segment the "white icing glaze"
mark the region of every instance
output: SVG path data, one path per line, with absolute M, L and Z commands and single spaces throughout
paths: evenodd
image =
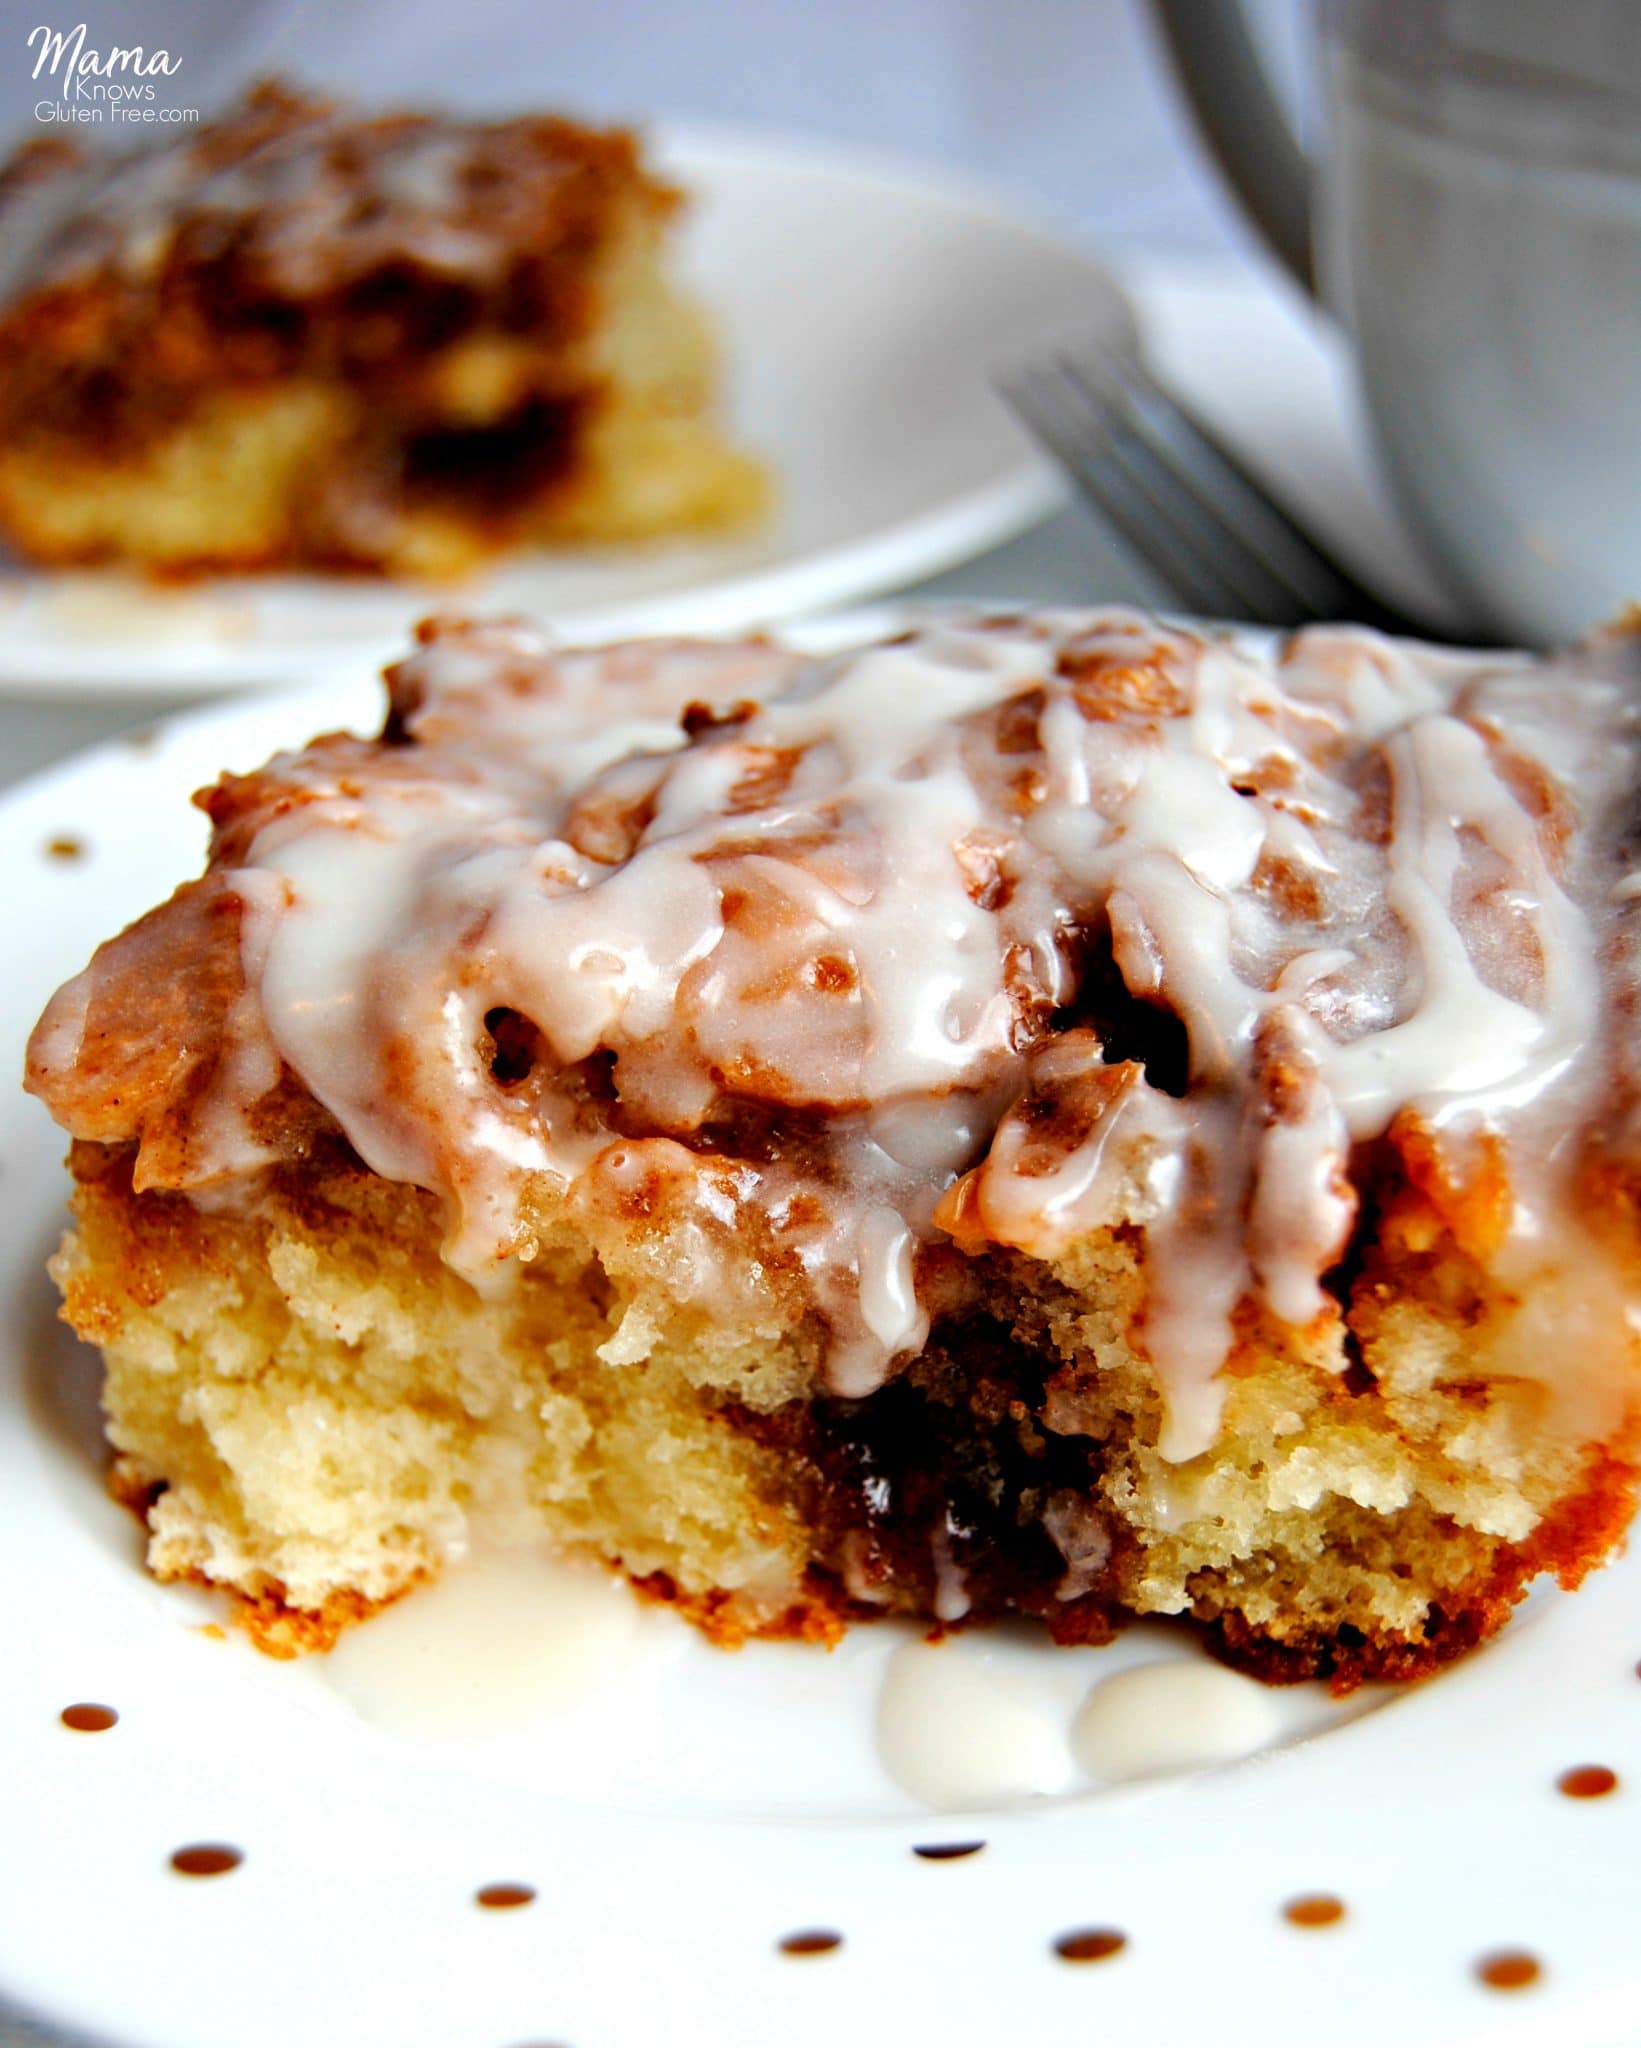
M 1377 1136 L 1398 1108 L 1413 1102 L 1438 1118 L 1539 1095 L 1591 1040 L 1600 999 L 1594 947 L 1586 920 L 1568 901 L 1544 857 L 1539 833 L 1495 772 L 1483 734 L 1454 717 L 1431 715 L 1392 737 L 1387 746 L 1395 793 L 1386 899 L 1412 940 L 1423 982 L 1416 1009 L 1392 1028 L 1322 1050 L 1320 1063 L 1327 1084 L 1356 1136 Z M 1455 913 L 1468 886 L 1464 835 L 1473 835 L 1499 861 L 1539 960 L 1537 1002 L 1518 999 L 1486 981 L 1466 921 Z
M 889 1659 L 878 1701 L 876 1723 L 878 1754 L 888 1774 L 903 1791 L 930 1806 L 952 1810 L 991 1805 L 1064 1791 L 1072 1781 L 1072 1766 L 1060 1714 L 1051 1696 L 973 1654 L 961 1644 L 902 1644 Z
M 197 1186 L 254 1171 L 261 1157 L 239 1114 L 253 1079 L 281 1057 L 377 1171 L 438 1190 L 449 1207 L 448 1257 L 472 1278 L 504 1277 L 533 1252 L 531 1208 L 543 1188 L 599 1211 L 666 1196 L 668 1278 L 679 1299 L 726 1301 L 754 1256 L 800 1279 L 825 1330 L 831 1387 L 864 1396 L 929 1336 L 924 1262 L 945 1233 L 1059 1258 L 1102 1227 L 1144 1225 L 1148 1300 L 1136 1330 L 1165 1394 L 1164 1456 L 1184 1461 L 1212 1442 L 1238 1318 L 1249 1308 L 1298 1330 L 1337 1311 L 1320 1280 L 1344 1248 L 1355 1210 L 1350 1151 L 1408 1114 L 1460 1162 L 1481 1133 L 1505 1147 L 1524 1271 L 1539 1271 L 1548 1221 L 1622 1049 L 1605 1043 L 1600 961 L 1619 872 L 1613 821 L 1637 770 L 1636 690 L 1592 657 L 1560 667 L 1394 646 L 1369 632 L 1314 631 L 1275 660 L 1118 611 L 940 626 L 848 657 L 807 661 L 767 645 L 652 644 L 561 654 L 524 626 L 453 626 L 434 633 L 395 678 L 398 746 L 330 739 L 223 793 L 216 866 L 242 900 L 246 1012 L 195 1148 Z M 537 1051 L 527 1077 L 497 1078 L 486 1018 L 526 1019 Z M 84 1003 L 66 991 L 40 1040 L 47 1067 L 73 1062 Z M 1548 1353 L 1532 1368 L 1548 1377 L 1581 1369 Z
M 477 1736 L 533 1721 L 575 1701 L 624 1670 L 638 1649 L 639 1621 L 636 1599 L 623 1580 L 606 1570 L 529 1547 L 490 1550 L 443 1572 L 437 1581 L 374 1618 L 370 1626 L 347 1630 L 323 1662 L 323 1679 L 365 1720 L 403 1736 L 436 1739 Z
M 1285 1729 L 1282 1708 L 1270 1689 L 1227 1669 L 1201 1660 L 1144 1663 L 1112 1674 L 1095 1685 L 1073 1723 L 1071 1741 L 1076 1760 L 1093 1778 L 1111 1782 L 1182 1772 L 1240 1760 L 1274 1743 Z

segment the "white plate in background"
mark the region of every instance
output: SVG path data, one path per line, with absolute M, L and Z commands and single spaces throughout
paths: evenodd
M 664 1627 L 628 1671 L 577 1707 L 501 1740 L 408 1740 L 355 1718 L 314 1659 L 280 1665 L 199 1633 L 201 1598 L 145 1579 L 134 1522 L 101 1493 L 86 1403 L 95 1369 L 60 1330 L 42 1264 L 60 1226 L 62 1139 L 38 1104 L 0 1091 L 0 1546 L 7 1561 L 0 1654 L 0 2040 L 18 2011 L 47 2017 L 38 2040 L 93 2038 L 125 2048 L 525 2048 L 827 2048 L 918 2040 L 964 2048 L 1023 2042 L 1215 2043 L 1215 2048 L 1503 2048 L 1510 2043 L 1619 2048 L 1640 2038 L 1641 1557 L 1620 1562 L 1575 1597 L 1539 1595 L 1498 1641 L 1459 1666 L 1352 1719 L 1334 1718 L 1311 1688 L 1291 1741 L 1241 1765 L 1114 1790 L 1085 1785 L 1030 1805 L 937 1815 L 921 1811 L 877 1770 L 870 1740 L 872 1694 L 895 1633 L 860 1628 L 838 1652 L 765 1644 L 730 1656 Z M 197 866 L 204 832 L 188 791 L 340 719 L 368 728 L 380 710 L 375 685 L 357 668 L 325 693 L 224 707 L 83 757 L 0 800 L 0 868 L 13 882 L 0 1019 L 0 1070 L 15 1074 L 34 1015 L 99 940 Z M 1148 1628 L 1105 1650 L 1024 1649 L 1004 1636 L 995 1655 L 1068 1692 L 1159 1647 Z M 246 1860 L 219 1879 L 176 1877 L 169 1853 L 200 1840 L 235 1843 Z M 1543 1973 L 1528 1990 L 1490 1991 L 1475 1973 L 1483 1957 L 1530 1951 Z M 1125 1946 L 1101 1962 L 1062 1961 L 1056 1939 L 1085 1927 L 1120 1931 Z M 1620 1775 L 1609 1797 L 1574 1801 L 1555 1789 L 1567 1768 L 1594 1762 Z M 1297 1929 L 1282 1907 L 1315 1892 L 1344 1902 L 1335 1925 Z M 60 1709 L 89 1699 L 120 1710 L 107 1734 L 69 1733 Z M 486 1913 L 473 1894 L 497 1881 L 534 1887 L 527 1908 Z M 781 1938 L 814 1927 L 837 1931 L 840 1947 L 793 1958 Z M 983 1841 L 979 1852 L 940 1863 L 915 1849 Z M 940 1655 L 988 1654 L 979 1635 Z
M 0 579 L 0 692 L 210 690 L 298 679 L 343 648 L 385 657 L 415 618 L 437 607 L 529 612 L 569 634 L 599 638 L 635 631 L 714 631 L 785 618 L 893 589 L 962 561 L 1024 530 L 1057 503 L 1061 487 L 991 389 L 998 364 L 1055 333 L 1120 330 L 1129 317 L 1121 291 L 1091 255 L 1006 215 L 987 195 L 945 175 L 811 142 L 679 130 L 658 136 L 657 163 L 695 196 L 682 233 L 684 268 L 712 310 L 725 342 L 735 432 L 772 464 L 780 498 L 770 525 L 749 537 L 519 556 L 493 572 L 447 587 L 314 577 L 218 578 L 170 589 L 102 572 L 13 573 Z

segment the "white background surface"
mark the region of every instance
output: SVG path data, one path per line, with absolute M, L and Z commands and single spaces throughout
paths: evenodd
M 1224 252 L 1253 246 L 1202 158 L 1165 77 L 1141 0 L 461 0 L 0 0 L 0 137 L 45 133 L 32 114 L 43 88 L 31 81 L 27 34 L 42 19 L 64 29 L 85 18 L 90 44 L 164 46 L 181 66 L 162 86 L 168 101 L 210 108 L 247 80 L 276 72 L 380 102 L 429 100 L 493 112 L 546 103 L 610 120 L 667 119 L 743 123 L 907 151 L 982 177 L 1025 210 L 1108 251 Z M 1299 90 L 1309 70 L 1305 0 L 1254 0 L 1252 10 L 1279 65 Z M 97 142 L 110 132 L 86 127 L 66 132 Z

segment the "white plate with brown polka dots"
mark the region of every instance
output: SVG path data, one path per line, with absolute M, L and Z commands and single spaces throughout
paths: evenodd
M 929 1647 L 888 1627 L 856 1630 L 837 1652 L 768 1644 L 727 1656 L 619 1590 L 520 1552 L 476 1564 L 357 1631 L 329 1658 L 279 1664 L 256 1655 L 202 1594 L 154 1585 L 140 1569 L 138 1528 L 102 1491 L 94 1360 L 61 1331 L 44 1265 L 61 1223 L 61 1137 L 31 1100 L 0 1101 L 0 1287 L 4 1288 L 0 1540 L 9 1561 L 0 1649 L 0 2039 L 115 2043 L 125 2048 L 359 2048 L 496 2048 L 929 2041 L 1329 2043 L 1331 2048 L 1640 2040 L 1641 1557 L 1618 1562 L 1576 1596 L 1535 1595 L 1499 1640 L 1442 1676 L 1402 1692 L 1265 1691 L 1212 1666 L 1177 1632 L 1139 1627 L 1110 1649 L 1053 1650 L 1010 1630 Z M 100 939 L 197 865 L 203 831 L 187 792 L 325 724 L 373 719 L 374 688 L 357 674 L 316 695 L 235 706 L 90 755 L 0 802 L 0 870 L 10 879 L 3 1023 L 9 1072 L 43 1000 Z

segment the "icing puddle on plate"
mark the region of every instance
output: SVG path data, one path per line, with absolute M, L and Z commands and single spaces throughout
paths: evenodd
M 101 571 L 59 573 L 37 588 L 15 583 L 5 586 L 7 595 L 68 637 L 92 643 L 139 641 L 191 643 L 199 638 L 222 645 L 246 638 L 255 628 L 253 609 L 202 589 L 177 589 Z
M 1012 1625 L 933 1642 L 896 1623 L 857 1627 L 834 1649 L 758 1642 L 732 1653 L 712 1649 L 672 1612 L 645 1602 L 601 1568 L 518 1547 L 482 1552 L 344 1636 L 330 1654 L 302 1666 L 362 1721 L 388 1736 L 599 1803 L 758 1812 L 982 1809 L 1086 1794 L 1111 1785 L 1236 1762 L 1354 1718 L 1386 1697 L 1374 1687 L 1338 1702 L 1320 1686 L 1269 1689 L 1218 1666 L 1177 1629 L 1140 1623 L 1107 1648 L 1055 1648 L 1034 1628 Z
M 640 1611 L 628 1587 L 596 1566 L 561 1560 L 527 1549 L 508 1549 L 458 1567 L 342 1636 L 323 1664 L 326 1681 L 363 1719 L 399 1734 L 433 1738 L 478 1735 L 542 1719 L 612 1680 L 630 1664 L 638 1648 Z

